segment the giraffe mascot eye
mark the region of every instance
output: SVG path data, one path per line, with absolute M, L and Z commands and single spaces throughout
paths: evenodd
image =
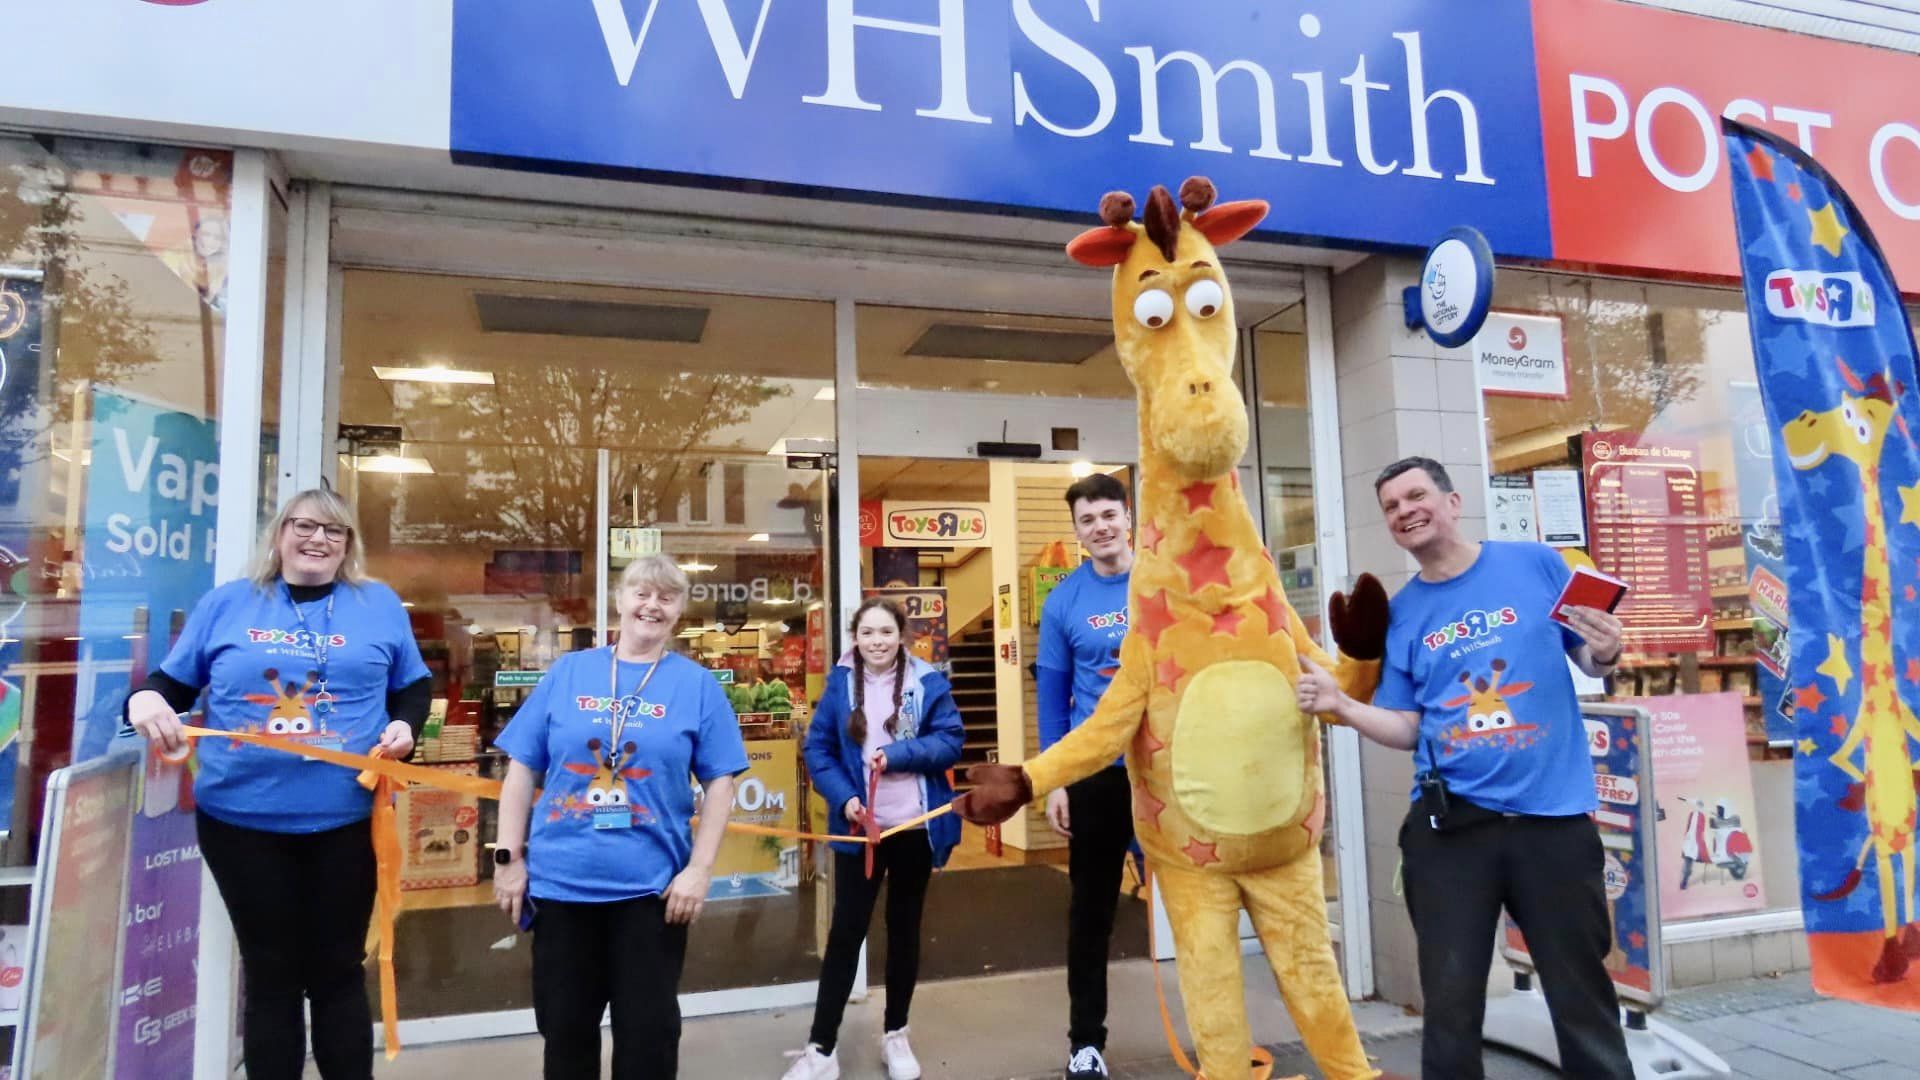
M 626 805 L 629 801 L 627 793 L 623 786 L 617 786 L 606 791 L 605 802 L 610 805 Z
M 1157 329 L 1166 325 L 1172 318 L 1175 308 L 1172 296 L 1164 290 L 1152 289 L 1141 293 L 1134 302 L 1133 308 L 1135 320 L 1146 328 Z
M 1185 304 L 1189 312 L 1197 318 L 1209 319 L 1222 310 L 1225 304 L 1225 292 L 1219 283 L 1210 279 L 1203 279 L 1192 283 L 1185 295 Z

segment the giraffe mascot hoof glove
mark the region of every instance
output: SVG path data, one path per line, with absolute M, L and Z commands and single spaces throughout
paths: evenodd
M 1318 1067 L 1331 1079 L 1375 1077 L 1355 1029 L 1329 938 L 1319 842 L 1326 815 L 1321 781 L 1319 723 L 1298 711 L 1295 687 L 1304 657 L 1332 671 L 1348 694 L 1367 701 L 1377 683 L 1387 624 L 1387 597 L 1377 581 L 1363 576 L 1350 597 L 1334 597 L 1330 624 L 1345 658 L 1337 664 L 1321 650 L 1290 607 L 1233 472 L 1246 450 L 1249 418 L 1233 377 L 1237 333 L 1233 305 L 1216 249 L 1250 232 L 1268 212 L 1264 201 L 1215 203 L 1214 185 L 1195 177 L 1181 186 L 1179 207 L 1164 187 L 1154 188 L 1138 223 L 1130 195 L 1111 193 L 1100 203 L 1103 225 L 1075 238 L 1067 252 L 1084 265 L 1113 268 L 1113 320 L 1119 357 L 1138 394 L 1140 442 L 1138 549 L 1130 580 L 1129 623 L 1119 670 L 1093 715 L 1055 746 L 1021 766 L 975 766 L 968 776 L 977 786 L 956 801 L 956 812 L 979 825 L 1004 821 L 1037 797 L 1099 771 L 1125 750 L 1138 837 L 1158 878 L 1177 947 L 1181 989 L 1203 1076 L 1215 1080 L 1245 1080 L 1252 1075 L 1237 926 L 1242 907 L 1251 915 L 1290 1013 Z

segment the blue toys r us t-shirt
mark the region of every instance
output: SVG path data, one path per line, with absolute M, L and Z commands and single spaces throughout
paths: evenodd
M 598 903 L 662 894 L 692 857 L 691 819 L 695 809 L 691 781 L 707 782 L 746 771 L 749 765 L 735 713 L 713 673 L 685 656 L 668 651 L 614 738 L 615 702 L 632 697 L 654 664 L 620 661 L 616 680 L 610 677 L 611 647 L 564 654 L 525 700 L 494 745 L 540 776 L 541 795 L 532 809 L 526 858 L 529 894 L 538 899 Z M 606 814 L 625 820 L 609 829 Z
M 1566 655 L 1583 640 L 1547 617 L 1572 572 L 1554 549 L 1537 543 L 1485 542 L 1475 563 L 1463 574 L 1442 583 L 1412 579 L 1393 600 L 1382 681 L 1372 701 L 1377 707 L 1420 714 L 1420 740 L 1415 750 L 1416 772 L 1437 766 L 1450 792 L 1484 808 L 1508 813 L 1559 817 L 1591 812 L 1597 806 L 1592 761 Z

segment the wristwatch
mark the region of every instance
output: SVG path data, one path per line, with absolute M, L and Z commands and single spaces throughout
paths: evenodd
M 496 846 L 493 850 L 493 860 L 496 865 L 501 866 L 509 865 L 515 857 L 514 849 L 507 846 Z

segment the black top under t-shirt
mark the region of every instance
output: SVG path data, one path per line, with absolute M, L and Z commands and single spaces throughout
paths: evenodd
M 425 676 L 404 687 L 388 692 L 386 702 L 389 718 L 406 722 L 417 741 L 428 716 L 432 699 L 432 676 Z M 191 709 L 198 699 L 203 688 L 180 682 L 156 667 L 135 692 L 151 690 L 160 694 L 175 713 L 183 713 Z M 294 603 L 306 603 L 328 596 L 335 588 L 334 581 L 316 585 L 296 585 L 288 583 L 287 588 Z M 127 705 L 123 703 L 122 716 L 123 728 L 127 723 Z

